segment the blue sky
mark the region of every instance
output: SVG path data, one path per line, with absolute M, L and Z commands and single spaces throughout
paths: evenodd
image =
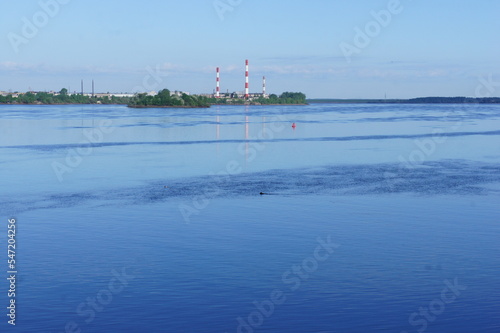
M 221 67 L 221 91 L 241 91 L 244 87 L 244 60 L 250 59 L 250 84 L 252 92 L 260 92 L 262 75 L 267 77 L 268 92 L 302 91 L 312 98 L 384 98 L 407 98 L 425 96 L 474 96 L 480 78 L 492 75 L 495 82 L 500 82 L 500 46 L 498 42 L 500 2 L 495 0 L 399 0 L 359 0 L 355 1 L 337 0 L 201 0 L 183 1 L 149 0 L 145 1 L 127 0 L 75 0 L 9 1 L 3 0 L 0 15 L 0 91 L 58 90 L 64 87 L 79 91 L 81 78 L 86 82 L 85 90 L 90 91 L 90 82 L 94 78 L 98 92 L 128 92 L 142 88 L 181 90 L 196 93 L 212 92 L 215 85 L 215 66 Z M 389 8 L 398 8 L 379 24 L 371 12 L 388 11 Z M 341 45 L 350 45 L 358 50 L 347 59 Z M 365 34 L 368 27 L 369 37 L 356 44 L 356 33 L 360 30 Z M 26 29 L 26 21 L 35 24 L 37 31 Z M 51 4 L 52 13 L 41 4 Z

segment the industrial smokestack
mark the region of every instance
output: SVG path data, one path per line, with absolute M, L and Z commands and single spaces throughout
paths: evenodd
M 264 75 L 263 80 L 263 97 L 267 96 L 266 95 L 266 78 Z

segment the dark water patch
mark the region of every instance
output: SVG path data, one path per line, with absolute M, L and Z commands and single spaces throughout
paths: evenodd
M 429 138 L 440 137 L 455 137 L 478 136 L 495 136 L 500 135 L 500 129 L 495 131 L 459 132 L 455 132 L 435 134 L 413 134 L 405 135 L 401 134 L 393 135 L 375 135 L 357 136 L 335 137 L 321 137 L 299 138 L 268 139 L 262 140 L 244 140 L 240 139 L 218 140 L 204 140 L 182 141 L 169 141 L 147 142 L 118 142 L 96 143 L 64 144 L 40 145 L 0 146 L 0 149 L 26 149 L 38 151 L 52 151 L 91 147 L 95 148 L 119 146 L 148 145 L 186 145 L 223 143 L 246 143 L 293 142 L 332 142 L 355 141 L 378 140 L 409 139 Z
M 313 168 L 283 169 L 252 173 L 244 173 L 232 176 L 209 176 L 174 179 L 161 179 L 149 182 L 141 186 L 126 188 L 115 188 L 103 191 L 71 193 L 67 194 L 48 194 L 36 199 L 22 199 L 16 202 L 11 199 L 3 200 L 5 206 L 9 207 L 10 211 L 19 212 L 39 209 L 64 208 L 87 204 L 96 205 L 140 205 L 178 200 L 187 200 L 243 197 L 248 196 L 259 196 L 261 192 L 271 195 L 286 196 L 321 195 L 343 196 L 348 195 L 371 195 L 375 194 L 386 195 L 403 193 L 426 196 L 445 195 L 476 195 L 499 194 L 500 191 L 488 185 L 500 183 L 500 165 L 462 160 L 446 160 L 435 162 L 428 162 L 410 169 L 398 164 L 354 165 L 331 165 Z

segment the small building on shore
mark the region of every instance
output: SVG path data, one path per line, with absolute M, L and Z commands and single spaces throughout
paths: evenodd
M 11 95 L 13 96 L 11 97 L 18 98 L 20 94 L 21 96 L 21 93 L 15 92 L 14 93 L 10 92 L 0 91 L 0 96 L 4 96 L 5 97 Z

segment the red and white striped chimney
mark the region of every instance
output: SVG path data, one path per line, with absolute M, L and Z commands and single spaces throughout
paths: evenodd
M 245 98 L 248 99 L 249 97 L 249 62 L 250 61 L 246 60 L 246 64 L 245 81 Z
M 220 70 L 218 66 L 216 69 L 216 98 L 220 98 Z

